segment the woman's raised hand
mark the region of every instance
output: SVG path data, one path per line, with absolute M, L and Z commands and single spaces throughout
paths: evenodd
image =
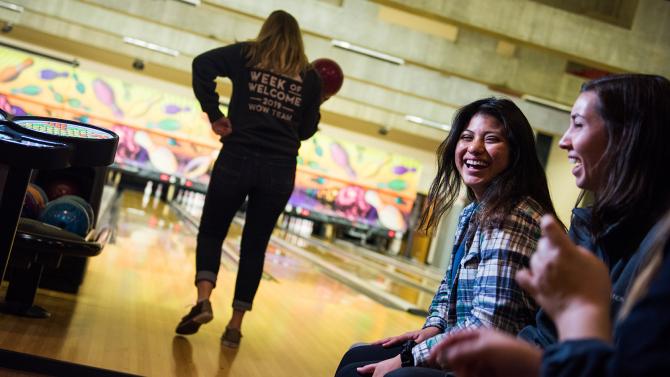
M 441 342 L 431 349 L 429 363 L 438 366 L 444 370 L 452 370 L 460 377 L 535 376 L 539 376 L 542 351 L 536 347 L 497 330 L 484 328 L 472 330 L 465 330 L 450 334 Z
M 531 258 L 530 268 L 517 272 L 516 279 L 519 285 L 531 294 L 556 323 L 561 340 L 589 337 L 594 337 L 606 340 L 610 339 L 610 323 L 609 316 L 611 284 L 608 269 L 595 255 L 586 249 L 575 245 L 568 237 L 552 216 L 544 215 L 541 224 L 543 236 L 538 243 L 538 248 Z

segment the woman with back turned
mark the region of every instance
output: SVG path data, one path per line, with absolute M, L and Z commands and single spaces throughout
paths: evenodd
M 205 201 L 197 238 L 195 283 L 198 296 L 196 305 L 181 320 L 176 329 L 177 334 L 194 334 L 202 324 L 212 321 L 213 313 L 209 299 L 216 284 L 220 263 L 222 245 L 234 216 L 248 197 L 245 223 L 242 235 L 239 265 L 233 302 L 233 312 L 222 338 L 223 345 L 236 348 L 240 343 L 242 318 L 251 308 L 262 275 L 265 252 L 274 226 L 293 190 L 296 167 L 296 158 L 301 141 L 311 137 L 316 131 L 320 117 L 319 108 L 322 101 L 320 79 L 309 63 L 304 51 L 302 36 L 297 21 L 289 13 L 279 10 L 272 13 L 265 21 L 256 39 L 211 50 L 196 57 L 193 62 L 193 88 L 196 96 L 211 123 L 212 130 L 219 135 L 224 145 L 215 163 Z M 233 88 L 227 117 L 220 112 L 215 77 L 230 77 Z

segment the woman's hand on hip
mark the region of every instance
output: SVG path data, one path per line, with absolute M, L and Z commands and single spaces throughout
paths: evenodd
M 230 121 L 227 117 L 223 116 L 210 124 L 213 132 L 218 135 L 224 137 L 228 135 L 232 132 L 232 125 Z

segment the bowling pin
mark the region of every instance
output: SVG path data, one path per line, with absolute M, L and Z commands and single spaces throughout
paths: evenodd
M 154 197 L 153 202 L 153 208 L 155 209 L 160 201 L 161 199 L 163 187 L 163 185 L 159 183 L 156 188 Z
M 172 184 L 170 184 L 168 188 L 166 196 L 166 200 L 167 202 L 171 202 L 173 200 L 175 192 L 175 186 Z
M 150 199 L 153 189 L 153 183 L 152 181 L 148 181 L 145 187 L 142 200 L 142 208 L 146 208 Z
M 400 251 L 402 238 L 402 234 L 401 232 L 397 232 L 395 236 L 391 241 L 391 243 L 389 247 L 389 253 L 392 255 L 398 255 Z
M 183 196 L 183 190 L 181 189 L 179 189 L 176 196 L 175 202 L 180 205 L 182 204 Z

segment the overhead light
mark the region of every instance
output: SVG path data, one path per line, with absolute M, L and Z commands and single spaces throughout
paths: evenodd
M 4 1 L 0 1 L 0 8 L 2 8 L 10 10 L 18 13 L 22 13 L 24 11 L 24 7 L 16 4 Z
M 533 103 L 548 107 L 558 110 L 567 112 L 571 112 L 571 107 L 554 101 L 530 95 L 525 94 L 520 97 L 524 100 Z
M 78 67 L 80 63 L 75 59 L 68 59 L 64 58 L 54 55 L 35 50 L 30 48 L 23 47 L 6 42 L 0 41 L 0 46 L 15 49 L 15 50 L 24 52 L 56 61 L 66 64 L 70 65 L 73 67 Z
M 123 41 L 126 43 L 158 52 L 175 57 L 181 53 L 179 51 L 162 46 L 153 43 L 138 39 L 130 37 L 123 37 Z
M 404 59 L 400 58 L 380 52 L 376 51 L 352 44 L 348 42 L 334 39 L 330 42 L 334 46 L 346 50 L 354 52 L 387 62 L 399 65 L 403 65 L 405 63 Z
M 412 115 L 406 115 L 405 118 L 408 121 L 413 123 L 430 127 L 438 129 L 449 132 L 451 128 L 449 125 L 430 120 L 418 116 Z
M 177 0 L 177 1 L 188 4 L 193 6 L 197 6 L 201 5 L 201 1 L 199 0 Z

